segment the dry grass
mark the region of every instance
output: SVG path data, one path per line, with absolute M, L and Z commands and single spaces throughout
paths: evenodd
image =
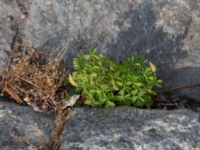
M 71 110 L 71 108 L 66 109 L 68 110 L 63 111 L 59 111 L 57 115 L 54 123 L 54 127 L 52 133 L 51 138 L 48 143 L 47 143 L 43 145 L 42 146 L 42 150 L 59 150 L 60 148 L 60 143 L 62 139 L 62 135 L 65 123 L 68 121 L 74 116 L 75 112 Z
M 22 54 L 16 54 L 10 65 L 8 73 L 4 79 L 3 87 L 2 89 L 2 93 L 9 95 L 11 99 L 20 104 L 26 104 L 32 107 L 36 111 L 48 112 L 56 110 L 58 105 L 61 101 L 60 102 L 60 97 L 56 99 L 57 92 L 59 92 L 62 85 L 63 81 L 67 74 L 67 72 L 63 69 L 61 67 L 57 62 L 50 59 L 45 61 L 43 54 L 36 51 L 32 49 L 28 49 Z M 66 94 L 63 91 L 59 94 Z

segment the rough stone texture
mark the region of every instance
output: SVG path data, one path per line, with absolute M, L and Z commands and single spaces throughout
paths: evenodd
M 154 110 L 143 110 L 130 107 L 120 107 L 113 109 L 77 108 L 75 109 L 76 115 L 65 125 L 60 150 L 98 150 L 96 149 L 105 150 L 180 150 L 200 150 L 200 114 L 186 109 L 172 111 Z M 20 106 L 10 102 L 6 102 L 1 100 L 0 105 L 0 150 L 34 150 L 35 146 L 48 141 L 49 139 L 54 121 L 54 117 L 35 112 L 29 107 Z
M 0 44 L 0 57 L 6 59 L 4 52 L 8 50 L 15 32 L 10 29 L 11 24 L 18 26 L 21 37 L 26 45 L 40 50 L 44 50 L 59 59 L 64 58 L 64 63 L 69 67 L 71 67 L 72 58 L 78 55 L 83 49 L 87 50 L 92 47 L 97 47 L 108 56 L 117 60 L 121 60 L 132 55 L 136 52 L 141 54 L 157 65 L 159 77 L 163 79 L 166 86 L 174 86 L 177 84 L 195 83 L 200 82 L 200 8 L 200 0 L 122 0 L 61 0 L 48 0 L 44 1 L 38 0 L 11 0 L 7 1 L 5 0 L 0 2 L 0 10 L 1 14 L 10 14 L 14 20 L 20 20 L 18 24 L 14 21 L 10 21 L 8 15 L 2 15 L 0 23 L 1 28 L 0 33 L 2 44 Z M 185 95 L 200 101 L 200 88 L 183 90 L 176 95 Z M 1 58 L 1 63 L 4 61 Z
M 0 102 L 0 149 L 3 150 L 34 150 L 35 146 L 42 144 L 43 142 L 47 142 L 50 137 L 54 121 L 52 116 L 47 116 L 43 114 L 34 112 L 30 107 L 24 107 L 13 103 L 5 102 Z
M 20 10 L 15 0 L 9 0 L 11 1 L 5 0 L 1 0 L 0 3 L 0 41 L 0 74 L 6 66 L 7 60 L 8 62 L 8 57 L 11 52 L 11 47 L 14 39 L 16 35 L 18 26 L 17 25 L 18 19 L 20 15 Z
M 165 111 L 155 110 L 144 110 L 127 107 L 119 107 L 121 108 L 102 110 L 104 109 L 78 109 L 74 119 L 69 122 L 65 127 L 64 136 L 62 141 L 61 150 L 79 150 L 77 149 L 86 150 L 92 150 L 96 149 L 103 150 L 200 150 L 200 127 L 199 114 L 188 110 Z
M 77 113 L 74 118 L 66 126 L 64 131 L 64 135 L 60 149 L 61 150 L 129 150 L 200 150 L 200 115 L 189 110 L 164 111 L 158 110 L 145 110 L 137 109 L 129 107 L 120 107 L 113 109 L 76 109 Z
M 121 60 L 132 55 L 136 52 L 141 54 L 157 65 L 159 75 L 164 81 L 166 86 L 174 86 L 177 84 L 183 84 L 200 82 L 200 0 L 195 0 L 191 1 L 185 0 L 135 0 L 112 0 L 108 1 L 104 0 L 76 0 L 53 0 L 45 1 L 33 0 L 29 12 L 24 32 L 26 37 L 25 41 L 30 45 L 41 50 L 52 50 L 52 55 L 65 56 L 65 63 L 70 67 L 72 58 L 78 55 L 81 50 L 85 49 L 87 50 L 92 47 L 96 47 L 109 56 L 117 60 Z M 200 88 L 195 89 L 183 90 L 181 94 L 200 100 Z

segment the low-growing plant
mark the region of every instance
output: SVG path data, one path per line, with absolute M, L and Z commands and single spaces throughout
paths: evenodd
M 143 57 L 139 55 L 135 55 L 127 59 L 121 63 L 118 63 L 106 57 L 102 54 L 97 54 L 97 49 L 91 49 L 89 54 L 82 54 L 77 58 L 73 59 L 74 73 L 70 74 L 67 80 L 69 82 L 75 87 L 75 91 L 86 96 L 86 100 L 84 102 L 83 106 L 104 107 L 111 107 L 121 105 L 127 105 L 139 107 L 150 107 L 152 103 L 152 96 L 156 95 L 156 92 L 153 90 L 155 86 L 161 86 L 162 80 L 157 80 L 155 72 L 153 68 L 147 62 Z

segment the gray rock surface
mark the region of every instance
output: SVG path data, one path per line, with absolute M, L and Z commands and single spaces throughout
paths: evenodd
M 119 61 L 130 56 L 134 53 L 140 53 L 157 65 L 159 77 L 163 79 L 166 86 L 174 86 L 177 84 L 195 83 L 200 82 L 200 9 L 200 1 L 198 0 L 135 0 L 84 0 L 48 0 L 44 1 L 38 0 L 11 0 L 11 1 L 1 1 L 0 13 L 10 13 L 14 12 L 13 18 L 16 20 L 22 20 L 17 25 L 22 39 L 25 44 L 34 48 L 45 51 L 60 60 L 64 57 L 64 62 L 68 67 L 72 67 L 72 58 L 76 56 L 83 50 L 87 50 L 92 47 L 97 47 L 108 56 Z M 181 90 L 177 95 L 185 95 L 200 101 L 200 88 Z M 1 20 L 0 25 L 4 27 L 0 31 L 0 35 L 6 35 L 6 41 L 12 39 L 13 35 L 8 32 L 4 28 L 10 30 L 9 25 L 12 23 Z M 1 44 L 2 49 L 10 44 L 8 41 L 5 45 Z
M 17 1 L 11 0 L 12 1 L 3 0 L 1 1 L 0 2 L 0 40 L 0 74 L 6 66 L 6 64 L 8 60 L 8 58 L 11 52 L 11 48 L 13 43 L 13 41 L 17 33 L 18 27 L 18 22 L 20 14 L 20 10 L 16 2 Z
M 186 109 L 172 111 L 154 110 L 145 110 L 128 107 L 119 107 L 114 109 L 76 108 L 75 111 L 75 116 L 65 125 L 60 150 L 95 150 L 99 149 L 104 150 L 180 150 L 200 150 L 200 114 Z M 6 102 L 1 100 L 0 105 L 0 150 L 34 150 L 35 146 L 48 141 L 51 133 L 54 117 L 35 112 L 29 107 L 20 106 L 10 102 Z
M 106 150 L 200 150 L 200 115 L 189 110 L 164 111 L 158 110 L 145 110 L 137 109 L 129 107 L 120 107 L 113 109 L 76 109 L 77 113 L 73 119 L 67 124 L 65 128 L 64 135 L 61 146 L 61 150 Z
M 40 113 L 34 112 L 30 107 L 26 107 L 7 102 L 0 102 L 0 149 L 3 150 L 33 150 L 39 145 L 48 141 L 50 137 L 52 128 L 53 127 L 54 119 L 52 116 L 48 116 Z

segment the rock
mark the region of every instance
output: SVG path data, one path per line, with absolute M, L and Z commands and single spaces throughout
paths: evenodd
M 200 113 L 185 109 L 171 111 L 157 110 L 144 110 L 131 107 L 118 107 L 111 109 L 89 108 L 76 108 L 74 117 L 66 123 L 62 136 L 60 150 L 77 150 L 75 149 L 92 150 L 98 149 L 107 150 L 135 150 L 147 150 L 151 149 L 172 150 L 200 150 Z M 34 150 L 37 146 L 49 141 L 55 117 L 35 112 L 30 107 L 22 106 L 9 102 L 0 100 L 0 144 L 1 150 L 14 150 L 18 149 L 25 150 Z
M 19 28 L 20 37 L 25 45 L 32 47 L 39 50 L 44 51 L 59 60 L 64 59 L 64 62 L 68 68 L 72 68 L 72 59 L 78 55 L 81 51 L 90 49 L 92 47 L 96 47 L 108 56 L 118 61 L 125 59 L 135 53 L 139 53 L 152 62 L 157 66 L 158 76 L 164 80 L 165 87 L 172 86 L 179 84 L 187 84 L 200 82 L 199 76 L 200 72 L 200 0 L 189 1 L 185 0 L 178 1 L 170 0 L 128 0 L 124 1 L 118 0 L 112 0 L 108 1 L 104 0 L 75 0 L 58 0 L 50 0 L 42 1 L 38 0 L 30 1 L 17 0 L 5 1 L 0 2 L 2 14 L 5 12 L 13 14 L 14 20 L 19 20 L 19 23 L 11 23 L 11 21 L 1 21 L 0 24 L 4 29 L 0 30 L 0 35 L 7 35 L 4 44 L 1 44 L 1 57 L 5 58 L 4 51 L 8 50 L 15 32 L 10 31 L 9 25 L 13 24 Z M 198 88 L 182 90 L 176 92 L 177 96 L 186 96 L 190 98 L 194 98 L 196 101 L 200 101 L 200 89 Z
M 119 107 L 112 109 L 76 109 L 77 113 L 71 121 L 66 124 L 65 129 L 63 133 L 63 138 L 61 144 L 60 150 L 80 150 L 94 150 L 98 149 L 105 150 L 200 150 L 200 117 L 199 113 L 196 113 L 186 109 L 170 111 L 156 110 L 144 110 L 128 107 Z
M 54 117 L 35 112 L 30 107 L 26 107 L 7 102 L 2 102 L 2 98 L 1 100 L 0 105 L 0 149 L 3 150 L 34 150 L 37 146 L 46 142 L 49 140 L 54 121 Z
M 9 58 L 8 58 L 11 52 L 11 48 L 14 40 L 16 36 L 18 28 L 17 24 L 20 14 L 20 10 L 15 0 L 9 0 L 11 1 L 3 0 L 1 1 L 0 2 L 0 14 L 2 14 L 0 17 L 0 73 L 3 72 L 6 66 L 7 62 Z
M 90 0 L 78 1 L 70 0 L 67 1 L 63 0 L 42 1 L 36 0 L 31 4 L 24 32 L 25 35 L 24 42 L 37 49 L 50 51 L 52 56 L 57 56 L 58 59 L 65 58 L 65 62 L 70 69 L 72 65 L 72 58 L 76 56 L 83 50 L 87 50 L 92 47 L 96 47 L 110 57 L 119 61 L 137 52 L 141 54 L 146 58 L 155 63 L 158 69 L 158 74 L 160 78 L 164 80 L 165 86 L 174 86 L 178 84 L 184 84 L 200 82 L 199 73 L 200 75 L 200 21 L 200 0 L 188 1 L 160 0 L 154 1 L 136 0 L 130 1 L 112 0 L 108 1 Z M 176 95 L 185 95 L 200 101 L 200 88 L 184 90 Z

